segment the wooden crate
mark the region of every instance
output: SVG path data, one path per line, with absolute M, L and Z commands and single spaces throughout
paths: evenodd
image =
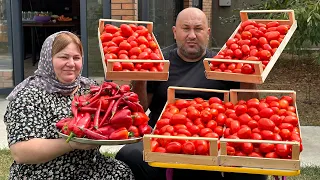
M 292 10 L 244 10 L 240 12 L 240 17 L 242 22 L 248 20 L 248 13 L 288 13 L 289 19 L 287 20 L 277 20 L 281 25 L 291 25 L 291 27 L 288 31 L 283 40 L 276 51 L 270 59 L 270 61 L 263 71 L 261 60 L 260 61 L 235 60 L 207 58 L 203 61 L 205 69 L 205 72 L 207 79 L 223 80 L 232 81 L 252 83 L 258 84 L 262 84 L 265 80 L 282 52 L 292 36 L 297 27 L 297 21 L 295 20 L 294 11 Z M 254 67 L 255 73 L 253 74 L 231 73 L 225 72 L 218 72 L 210 70 L 209 61 L 218 62 L 222 62 L 243 63 L 252 64 Z M 249 19 L 256 21 L 257 23 L 261 23 L 265 24 L 276 20 L 261 19 Z M 236 29 L 230 37 L 233 38 L 238 31 L 241 25 L 240 23 Z M 226 48 L 226 44 L 225 43 L 219 52 Z
M 127 81 L 134 80 L 152 80 L 165 81 L 168 79 L 169 75 L 169 68 L 170 62 L 167 60 L 165 60 L 159 45 L 153 33 L 153 24 L 152 22 L 142 21 L 130 21 L 124 20 L 104 19 L 99 19 L 98 35 L 99 45 L 101 56 L 101 58 L 105 74 L 105 78 L 108 80 L 123 80 Z M 102 43 L 100 37 L 104 29 L 104 27 L 106 23 L 114 24 L 115 25 L 119 27 L 119 25 L 124 23 L 128 24 L 145 25 L 152 36 L 159 49 L 161 58 L 163 60 L 143 60 L 137 59 L 133 60 L 115 59 L 108 59 L 108 61 L 106 65 Z M 155 63 L 164 63 L 164 68 L 162 72 L 148 72 L 132 71 L 128 72 L 118 71 L 113 71 L 113 64 L 116 62 L 124 62 L 141 63 L 146 62 L 146 63 L 150 62 Z
M 234 139 L 220 138 L 220 146 L 219 165 L 222 166 L 250 167 L 255 168 L 271 169 L 292 170 L 300 170 L 300 161 L 299 157 L 300 153 L 300 149 L 299 142 L 279 141 L 262 140 L 242 139 Z M 281 144 L 285 144 L 292 145 L 292 158 L 290 159 L 262 158 L 251 157 L 245 156 L 233 156 L 227 155 L 226 142 L 239 143 L 249 142 L 254 143 L 260 143 Z M 248 90 L 240 89 L 238 90 L 230 90 L 230 101 L 235 104 L 238 102 L 238 93 L 268 93 L 266 94 L 271 95 L 280 94 L 292 96 L 294 103 L 295 108 L 296 106 L 296 95 L 295 91 L 283 90 Z M 299 120 L 298 112 L 296 107 L 296 114 Z M 302 140 L 301 131 L 300 131 L 300 136 Z M 299 129 L 300 129 L 300 125 L 298 122 Z
M 144 161 L 149 162 L 161 162 L 165 163 L 184 164 L 208 165 L 218 165 L 218 138 L 196 137 L 185 137 L 175 136 L 153 135 L 153 133 L 149 135 L 144 135 L 143 139 L 144 153 Z M 209 156 L 198 155 L 176 154 L 165 153 L 151 152 L 150 144 L 151 138 L 179 139 L 190 140 L 208 140 L 210 145 L 209 150 Z M 223 93 L 224 95 L 224 101 L 229 103 L 229 91 L 222 90 L 208 89 L 196 88 L 178 87 L 170 86 L 168 89 L 167 98 L 167 102 L 160 116 L 161 117 L 167 105 L 168 104 L 172 103 L 176 100 L 175 95 L 175 90 L 194 91 L 210 92 Z

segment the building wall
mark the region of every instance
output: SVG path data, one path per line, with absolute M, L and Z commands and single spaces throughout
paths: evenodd
M 132 20 L 138 20 L 138 0 L 111 0 L 111 18 L 113 19 Z

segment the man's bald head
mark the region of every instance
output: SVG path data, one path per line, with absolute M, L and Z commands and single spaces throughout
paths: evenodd
M 181 11 L 178 15 L 176 20 L 176 24 L 174 25 L 178 26 L 176 25 L 183 20 L 188 17 L 191 18 L 199 18 L 203 19 L 203 24 L 204 22 L 207 27 L 208 25 L 208 21 L 206 16 L 204 12 L 201 10 L 197 8 L 191 7 L 187 8 L 186 8 Z
M 210 28 L 208 26 L 208 22 L 206 16 L 200 9 L 196 8 L 186 8 L 179 13 L 177 17 L 176 24 L 173 28 L 174 37 L 176 41 L 178 48 L 178 53 L 181 58 L 186 61 L 190 61 L 192 62 L 200 60 L 205 54 L 209 39 L 210 32 Z

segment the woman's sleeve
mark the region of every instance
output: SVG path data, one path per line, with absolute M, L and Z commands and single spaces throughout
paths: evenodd
M 19 96 L 8 104 L 7 110 L 4 116 L 4 121 L 6 126 L 7 132 L 7 137 L 9 146 L 21 141 L 25 141 L 29 140 L 33 138 L 47 138 L 48 133 L 45 127 L 51 125 L 49 121 L 46 121 L 47 117 L 43 114 L 47 114 L 43 110 L 45 105 L 36 97 L 37 95 L 31 96 Z

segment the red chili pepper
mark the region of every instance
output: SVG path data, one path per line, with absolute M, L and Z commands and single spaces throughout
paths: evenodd
M 100 95 L 102 91 L 102 88 L 100 88 L 98 92 L 91 98 L 85 102 L 82 103 L 83 106 L 87 106 L 86 105 L 91 103 L 95 101 L 96 99 L 100 98 Z
M 63 118 L 56 123 L 56 127 L 59 129 L 61 129 L 70 122 L 73 118 L 67 117 L 68 118 Z
M 101 134 L 108 137 L 111 133 L 115 131 L 115 130 L 112 126 L 108 125 L 106 126 L 104 126 L 97 129 L 96 131 Z
M 81 128 L 89 128 L 91 121 L 91 117 L 90 113 L 85 113 L 84 117 L 83 117 L 77 122 L 76 127 L 73 129 L 73 133 L 78 137 L 83 137 L 84 135 L 83 130 L 82 132 Z
M 79 96 L 78 100 L 80 103 L 80 104 L 84 102 L 85 102 L 93 96 L 89 93 L 87 94 L 86 94 Z
M 120 128 L 113 132 L 109 135 L 109 139 L 114 140 L 128 139 L 129 134 L 128 130 L 124 127 Z
M 111 113 L 112 108 L 115 103 L 115 100 L 111 100 L 111 103 L 110 101 L 109 106 L 107 110 L 100 123 L 99 126 L 100 127 L 106 122 L 108 118 Z
M 86 107 L 79 107 L 78 109 L 79 111 L 84 113 L 89 112 L 90 113 L 94 113 L 99 109 L 97 108 L 90 107 L 84 106 Z M 104 112 L 104 110 L 101 110 L 101 112 Z
M 138 110 L 137 106 L 132 102 L 127 100 L 124 100 L 124 101 L 129 108 L 132 112 L 137 112 Z
M 86 105 L 85 107 L 96 107 L 97 102 L 98 104 L 99 99 L 97 99 L 91 103 Z
M 122 109 L 124 110 L 120 110 L 117 112 L 115 114 L 110 120 L 110 125 L 115 128 L 118 129 L 116 128 L 124 127 L 128 129 L 133 123 L 132 117 L 131 115 L 131 111 L 128 109 Z
M 101 111 L 102 101 L 99 100 L 99 105 L 95 113 L 95 114 L 93 122 L 95 130 L 96 129 L 98 129 L 99 125 L 99 119 Z
M 129 92 L 131 93 L 125 93 L 124 95 L 124 99 L 129 101 L 132 102 L 138 102 L 139 100 L 138 95 L 135 93 L 133 92 Z
M 137 127 L 132 125 L 133 126 L 130 126 L 128 130 L 129 133 L 129 137 L 139 137 L 140 135 L 139 136 L 139 131 Z
M 112 108 L 111 116 L 111 120 L 115 114 L 116 113 L 118 109 L 120 104 L 123 100 L 122 98 L 119 98 L 115 103 Z
M 117 95 L 105 98 L 103 99 L 107 100 L 111 100 L 120 98 L 122 95 L 119 94 Z
M 137 112 L 143 112 L 144 113 L 145 112 L 142 105 L 138 102 L 133 102 L 137 107 L 138 108 Z
M 93 94 L 99 91 L 101 87 L 100 86 L 92 85 L 90 87 L 90 93 Z
M 129 85 L 123 84 L 125 85 L 121 85 L 120 87 L 120 91 L 122 94 L 128 92 L 130 92 L 131 88 L 131 86 Z
M 143 136 L 145 134 L 150 134 L 152 131 L 152 129 L 150 125 L 146 124 L 143 124 L 138 127 L 140 136 Z
M 84 134 L 85 136 L 91 139 L 100 140 L 108 140 L 108 137 L 105 136 L 98 133 L 87 128 L 80 128 L 80 129 Z

